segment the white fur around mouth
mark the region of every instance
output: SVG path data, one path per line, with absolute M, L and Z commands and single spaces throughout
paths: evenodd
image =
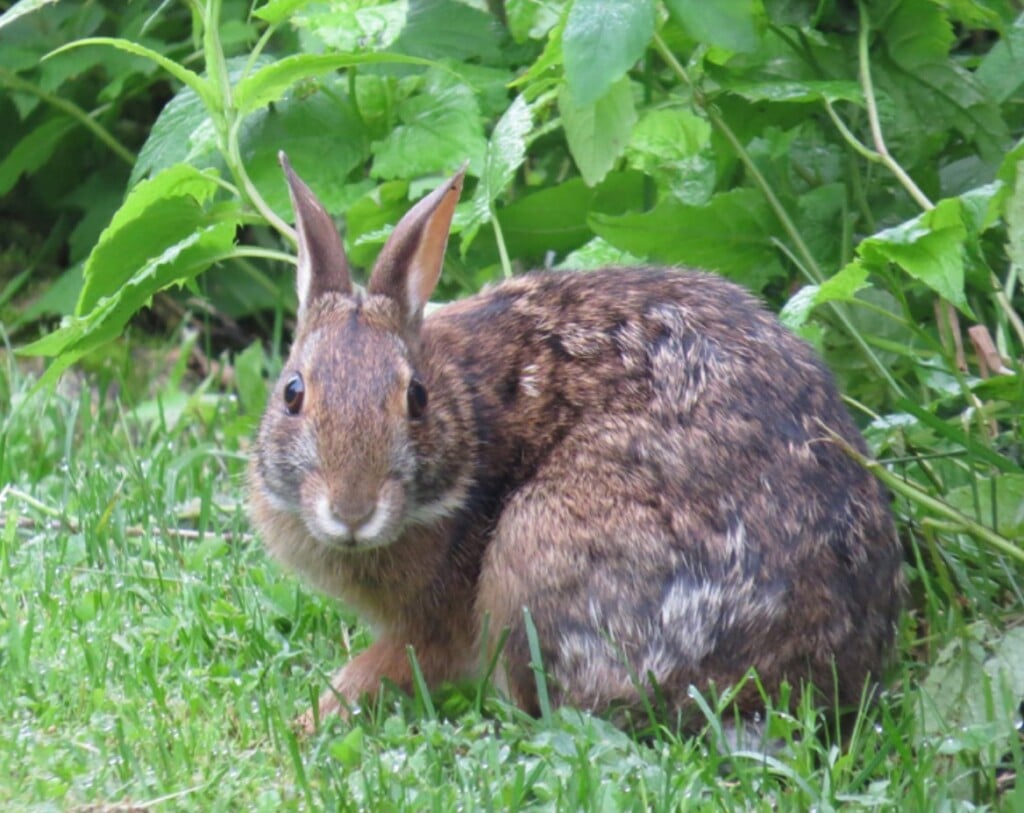
M 322 542 L 331 546 L 348 549 L 368 549 L 384 545 L 392 541 L 386 532 L 391 520 L 391 508 L 384 500 L 378 500 L 370 519 L 355 531 L 346 523 L 338 519 L 331 508 L 327 495 L 320 495 L 316 501 L 314 515 L 311 521 L 307 523 L 312 534 Z

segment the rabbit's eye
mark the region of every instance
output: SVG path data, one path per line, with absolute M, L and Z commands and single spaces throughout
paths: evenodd
M 304 383 L 301 375 L 296 373 L 287 382 L 285 386 L 283 395 L 286 409 L 289 414 L 294 415 L 298 414 L 301 410 L 304 397 Z
M 409 383 L 407 394 L 407 408 L 409 417 L 415 419 L 422 417 L 427 405 L 428 399 L 427 392 L 423 384 L 418 379 L 414 378 Z

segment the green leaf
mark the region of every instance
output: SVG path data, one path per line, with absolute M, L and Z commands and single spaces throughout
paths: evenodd
M 566 79 L 574 101 L 580 107 L 589 105 L 600 99 L 642 56 L 654 33 L 655 19 L 655 7 L 652 0 L 576 0 L 572 5 L 562 39 Z
M 563 17 L 562 13 L 567 4 L 554 0 L 506 0 L 505 9 L 509 31 L 516 42 L 521 43 L 529 39 L 539 40 L 544 38 Z
M 479 107 L 473 90 L 439 69 L 427 73 L 419 92 L 401 101 L 397 107 L 397 115 L 400 122 L 385 139 L 372 143 L 371 148 L 375 157 L 372 173 L 377 178 L 407 178 L 441 172 L 448 173 L 469 159 L 472 174 L 481 175 L 487 148 Z
M 951 198 L 941 201 L 934 209 L 900 225 L 884 231 L 862 241 L 857 251 L 869 266 L 882 266 L 891 261 L 973 318 L 964 290 L 964 243 L 967 233 L 960 200 Z
M 716 176 L 714 157 L 711 147 L 711 127 L 707 121 L 686 109 L 650 109 L 641 118 L 633 130 L 626 152 L 627 165 L 643 172 L 657 182 L 659 189 L 685 203 L 700 205 L 706 203 L 713 193 Z
M 76 48 L 94 45 L 104 45 L 116 48 L 148 59 L 161 67 L 185 85 L 193 89 L 199 96 L 209 111 L 220 110 L 222 106 L 218 89 L 210 81 L 154 50 L 126 39 L 105 37 L 93 37 L 74 41 L 47 54 L 45 59 Z
M 499 26 L 490 14 L 455 0 L 410 0 L 405 24 L 399 36 L 389 48 L 394 52 L 436 61 L 449 60 L 458 62 L 479 60 L 486 64 L 502 62 L 502 44 Z
M 1013 474 L 1007 473 L 991 478 L 979 478 L 972 484 L 952 489 L 945 497 L 949 504 L 1009 539 L 1024 540 L 1024 474 Z
M 513 179 L 515 172 L 522 164 L 526 157 L 527 137 L 533 125 L 532 111 L 522 96 L 517 96 L 495 127 L 488 144 L 484 168 L 473 197 L 470 218 L 463 228 L 461 249 L 464 254 L 480 226 L 490 221 L 492 204 Z
M 665 0 L 669 13 L 687 32 L 697 42 L 720 46 L 733 51 L 746 52 L 755 50 L 758 44 L 758 33 L 753 0 L 717 0 L 710 2 L 703 0 Z
M 863 94 L 857 82 L 842 80 L 778 80 L 780 81 L 730 83 L 724 87 L 728 92 L 736 94 L 752 102 L 809 103 L 848 101 L 863 106 L 864 102 Z
M 627 145 L 636 116 L 630 81 L 624 76 L 602 97 L 592 104 L 584 105 L 577 104 L 567 86 L 563 84 L 559 91 L 558 102 L 570 151 L 586 183 L 591 186 L 600 182 L 610 170 Z
M 562 254 L 581 246 L 594 236 L 588 224 L 588 216 L 594 212 L 616 215 L 641 208 L 644 200 L 645 177 L 637 171 L 610 173 L 597 187 L 589 188 L 581 178 L 573 178 L 561 184 L 541 189 L 516 200 L 497 212 L 504 235 L 510 246 L 514 246 L 518 256 L 539 260 L 549 253 Z
M 997 102 L 1002 103 L 1008 100 L 1024 83 L 1024 72 L 1019 68 L 1024 62 L 1024 17 L 1019 17 L 981 60 L 975 73 L 978 82 L 987 90 L 990 97 Z
M 813 309 L 819 305 L 832 301 L 849 301 L 854 299 L 856 293 L 867 286 L 868 271 L 859 262 L 852 262 L 821 284 L 804 286 L 791 297 L 780 312 L 780 320 L 792 330 L 798 330 L 804 325 Z
M 401 54 L 381 52 L 383 53 L 299 54 L 290 56 L 261 68 L 237 84 L 234 93 L 235 106 L 243 116 L 280 99 L 291 87 L 300 81 L 325 75 L 340 69 L 356 65 L 375 64 L 403 64 L 425 66 L 434 65 L 431 61 Z
M 253 10 L 253 15 L 273 25 L 278 25 L 286 20 L 299 8 L 312 2 L 312 0 L 269 0 L 260 7 Z
M 208 112 L 199 96 L 190 88 L 184 86 L 162 109 L 138 155 L 127 186 L 133 187 L 142 179 L 156 174 L 176 164 L 185 163 L 200 167 L 218 161 L 217 135 Z
M 94 308 L 101 298 L 113 294 L 150 258 L 182 240 L 208 221 L 202 205 L 218 188 L 216 174 L 210 171 L 203 172 L 187 165 L 176 165 L 134 188 L 102 234 L 85 264 L 83 287 L 76 312 L 81 315 Z
M 752 189 L 737 189 L 714 196 L 706 206 L 692 206 L 673 200 L 664 201 L 648 212 L 617 217 L 597 214 L 591 216 L 590 222 L 595 232 L 612 244 L 636 255 L 667 263 L 688 265 L 720 272 L 758 291 L 770 281 L 783 275 L 772 240 L 778 231 L 777 221 L 761 195 Z
M 33 12 L 47 5 L 57 2 L 59 0 L 20 0 L 6 10 L 0 17 L 0 29 L 8 25 L 23 16 Z
M 237 210 L 222 212 L 218 222 L 195 230 L 181 240 L 165 247 L 142 266 L 112 295 L 101 298 L 88 314 L 65 320 L 56 331 L 19 350 L 22 355 L 57 356 L 39 380 L 38 387 L 51 386 L 64 370 L 87 353 L 118 337 L 132 316 L 149 302 L 154 294 L 168 287 L 188 283 L 212 264 L 229 256 L 233 249 L 234 236 L 241 212 Z
M 345 77 L 329 77 L 319 81 L 317 87 L 305 93 L 291 93 L 268 110 L 253 115 L 242 130 L 240 150 L 250 178 L 270 207 L 287 219 L 292 216 L 287 189 L 277 158 L 278 151 L 284 146 L 295 169 L 301 176 L 314 178 L 317 195 L 329 212 L 342 212 L 354 198 L 349 185 L 349 175 L 370 158 L 370 136 L 359 110 L 348 96 L 348 84 Z
M 23 136 L 10 150 L 0 164 L 0 197 L 6 195 L 15 185 L 22 174 L 34 172 L 47 162 L 60 142 L 77 125 L 72 119 L 59 115 L 48 119 Z

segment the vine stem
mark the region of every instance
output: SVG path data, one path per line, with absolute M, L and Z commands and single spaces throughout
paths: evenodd
M 695 102 L 704 112 L 713 126 L 724 136 L 763 195 L 792 242 L 802 262 L 797 264 L 810 279 L 812 283 L 820 284 L 825 281 L 825 276 L 800 234 L 795 224 L 767 181 L 730 127 L 693 84 L 686 70 L 669 49 L 657 32 L 653 41 L 658 52 L 673 71 L 693 92 Z M 833 302 L 828 302 L 829 306 L 866 359 L 897 396 L 904 397 L 902 388 L 856 329 L 843 309 Z

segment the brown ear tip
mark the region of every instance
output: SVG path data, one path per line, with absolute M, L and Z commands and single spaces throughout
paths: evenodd
M 285 172 L 289 174 L 293 172 L 290 162 L 286 153 L 284 150 L 279 150 L 277 157 L 280 165 Z
M 451 180 L 451 189 L 461 192 L 468 167 L 469 167 L 470 162 L 467 158 L 462 164 L 453 176 Z

